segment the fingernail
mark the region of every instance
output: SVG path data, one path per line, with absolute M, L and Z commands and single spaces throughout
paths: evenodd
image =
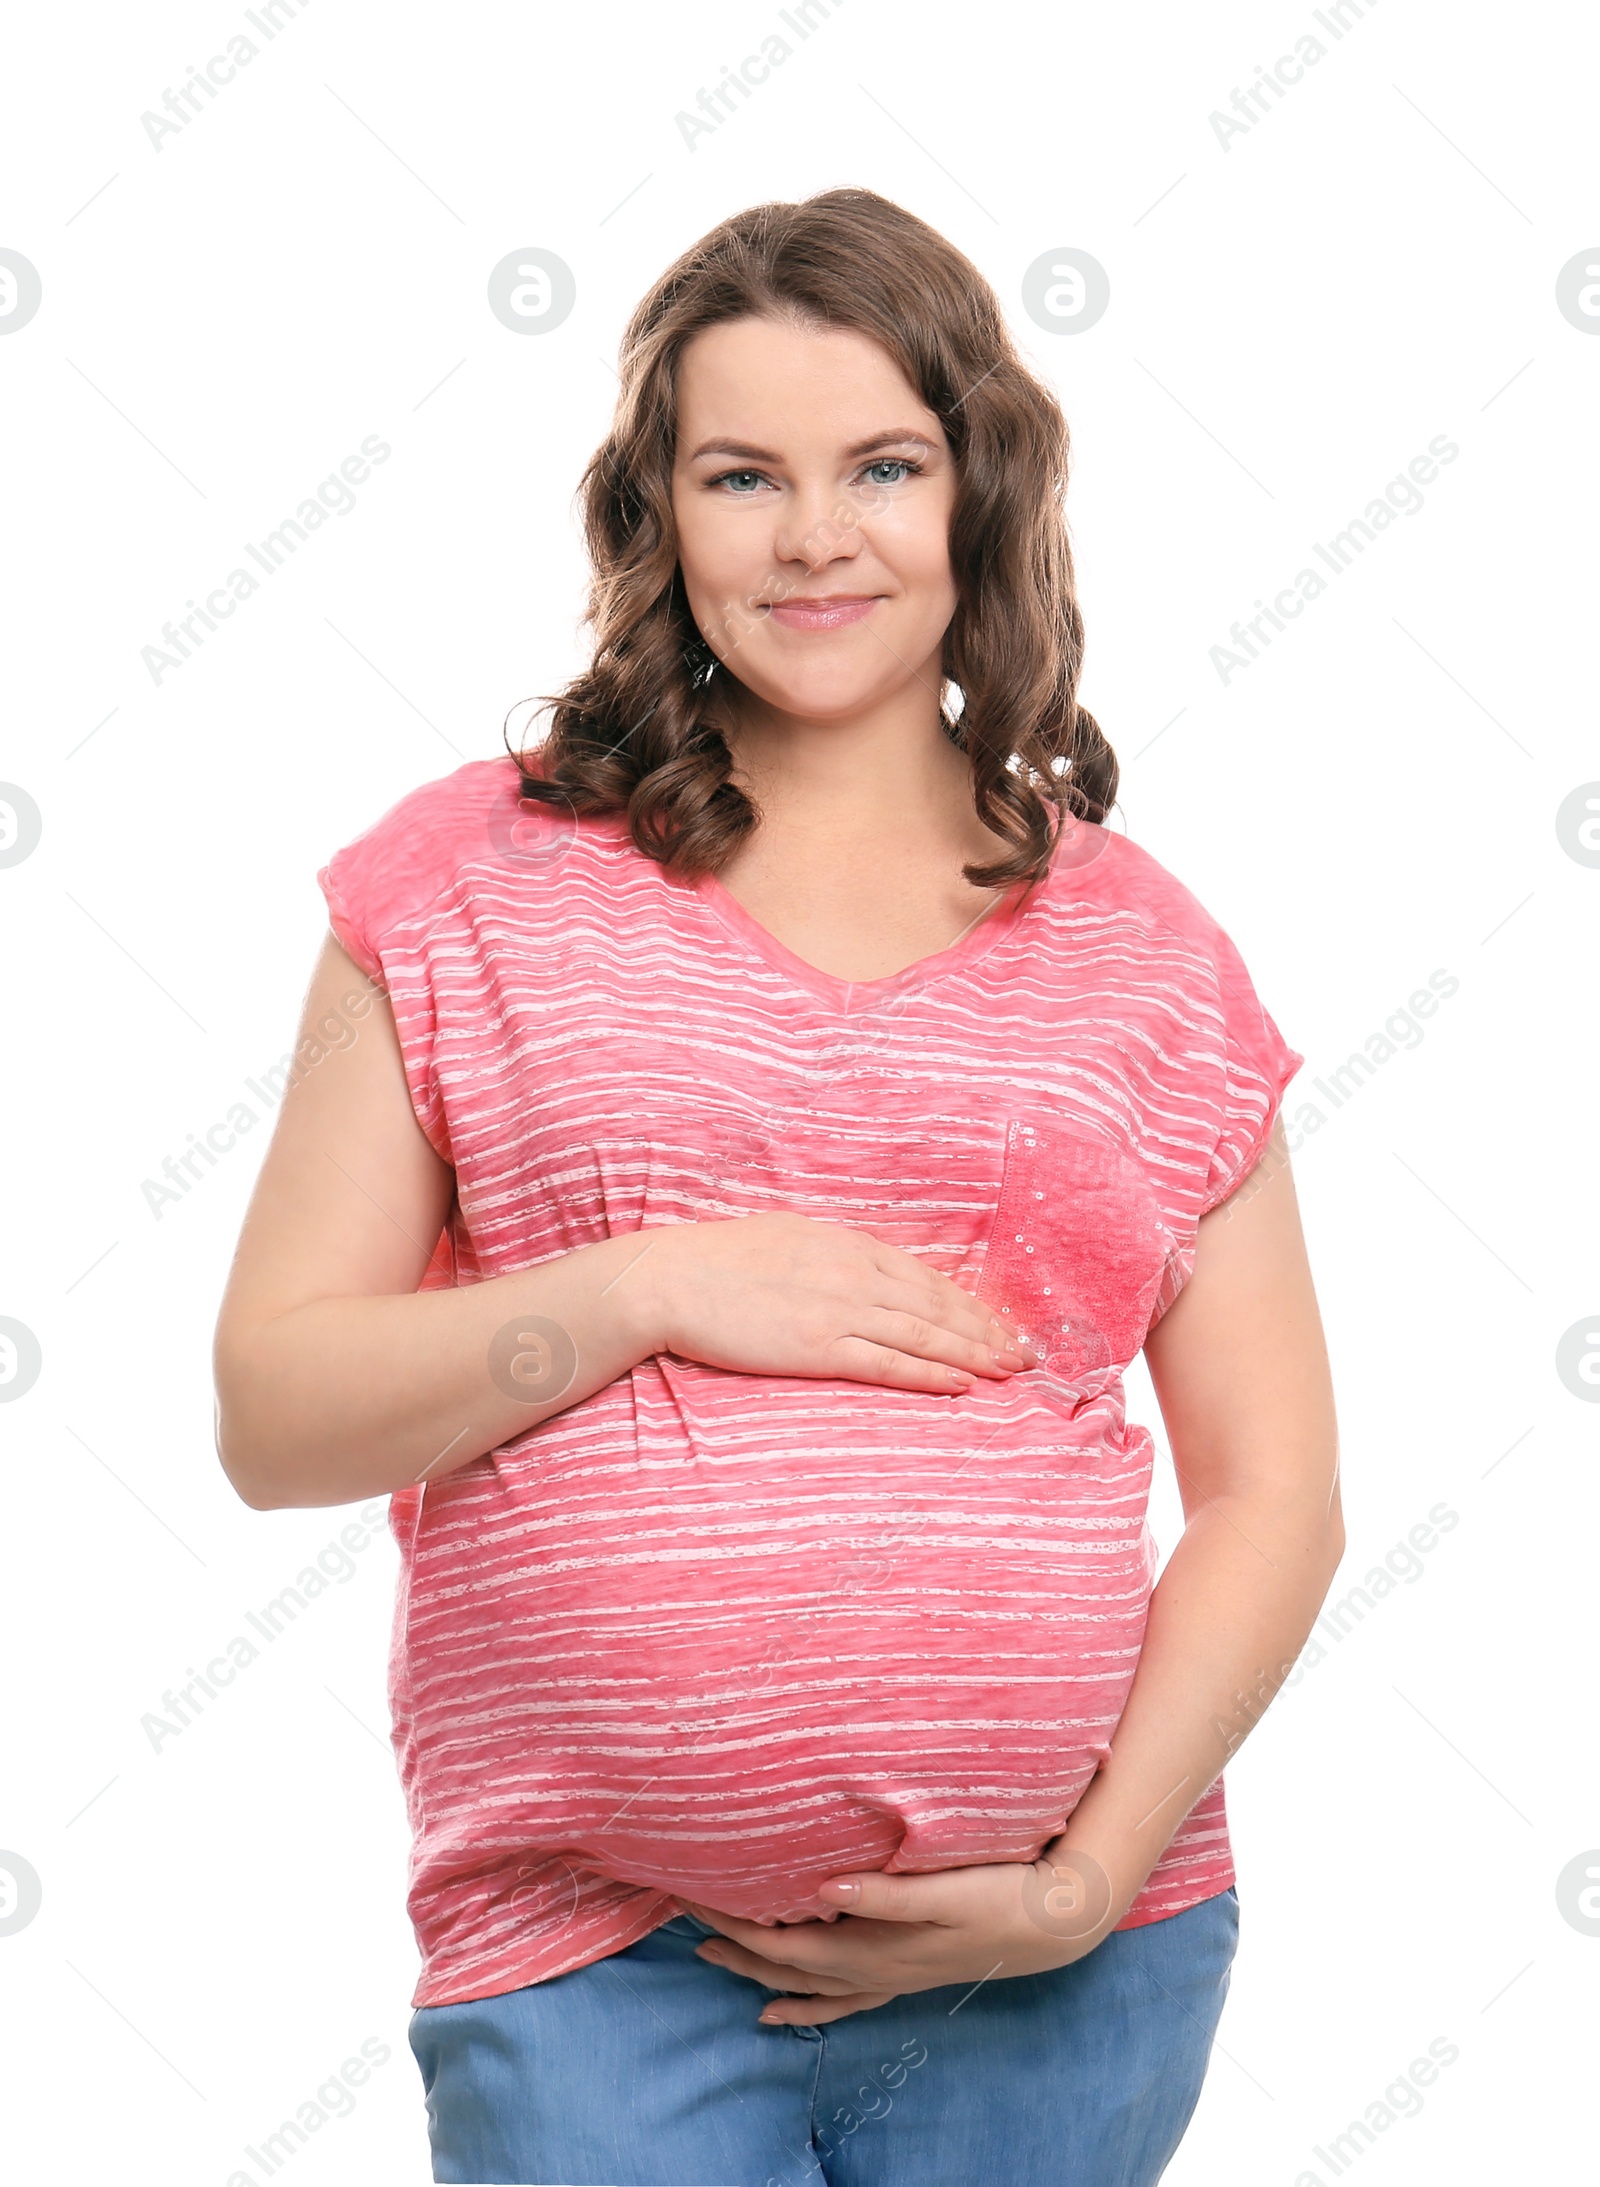
M 860 1897 L 860 1886 L 853 1882 L 838 1882 L 830 1881 L 822 1886 L 818 1895 L 825 1891 L 833 1895 L 836 1899 L 852 1903 Z

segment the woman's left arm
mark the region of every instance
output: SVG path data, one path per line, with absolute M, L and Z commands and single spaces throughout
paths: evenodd
M 1210 1786 L 1293 1668 L 1344 1552 L 1336 1424 L 1330 1371 L 1280 1118 L 1261 1161 L 1231 1197 L 1201 1220 L 1192 1277 L 1146 1340 L 1145 1354 L 1170 1441 L 1187 1523 L 1152 1596 L 1139 1665 L 1111 1750 L 1046 1861 L 1086 1852 L 1110 1878 L 1113 1910 L 1098 1935 L 1121 1919 L 1190 1808 Z
M 1138 1669 L 1108 1754 L 1059 1839 L 1039 1862 L 954 1869 L 924 1876 L 852 1875 L 824 1884 L 818 1900 L 854 1918 L 775 1931 L 695 1906 L 723 1937 L 705 1953 L 769 1986 L 812 1991 L 771 2002 L 762 2019 L 814 2025 L 906 1991 L 1063 1965 L 1091 1950 L 1123 1917 L 1183 1820 L 1260 1717 L 1299 1654 L 1343 1553 L 1335 1415 L 1329 1367 L 1280 1118 L 1261 1161 L 1230 1197 L 1200 1221 L 1192 1275 L 1144 1346 L 1182 1493 L 1187 1525 L 1152 1595 Z

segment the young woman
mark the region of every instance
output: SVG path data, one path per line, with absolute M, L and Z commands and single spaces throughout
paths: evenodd
M 585 476 L 595 651 L 536 752 L 472 763 L 406 797 L 321 873 L 333 928 L 313 977 L 298 1068 L 254 1200 L 218 1328 L 219 1453 L 255 1509 L 387 1497 L 403 1564 L 390 1673 L 395 1743 L 415 1838 L 409 1905 L 423 1960 L 412 2023 L 439 2180 L 740 2187 L 1139 2187 L 1160 2177 L 1194 2107 L 1226 1988 L 1238 1923 L 1219 1772 L 1297 1656 L 1342 1551 L 1330 1382 L 1277 1111 L 1296 1056 L 1262 1008 L 1228 936 L 1153 857 L 1107 827 L 1116 761 L 1075 694 L 1083 641 L 1062 509 L 1068 436 L 1055 399 L 1022 365 L 980 273 L 926 225 L 869 191 L 841 190 L 731 219 L 670 268 L 628 326 L 616 425 Z M 1149 1432 L 1125 1421 L 1121 1374 L 1143 1348 L 1169 1434 L 1188 1524 L 1153 1592 Z

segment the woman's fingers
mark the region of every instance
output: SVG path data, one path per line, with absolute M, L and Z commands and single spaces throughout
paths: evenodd
M 851 2012 L 867 2012 L 901 1994 L 898 1990 L 859 1990 L 843 1977 L 807 1974 L 807 1969 L 765 1959 L 723 1934 L 696 1946 L 698 1957 L 758 1983 L 765 1990 L 783 1990 L 781 1997 L 769 1997 L 758 2015 L 765 2027 L 820 2027 L 824 2021 L 840 2021 Z
M 931 1316 L 884 1306 L 865 1308 L 853 1333 L 888 1344 L 894 1349 L 991 1377 L 1002 1377 L 1023 1370 L 1030 1358 L 1009 1336 L 996 1339 L 958 1334 Z
M 952 1296 L 927 1291 L 924 1287 L 890 1281 L 872 1302 L 880 1311 L 903 1315 L 908 1322 L 921 1322 L 960 1344 L 968 1345 L 986 1359 L 992 1351 L 1021 1363 L 1033 1357 L 1011 1329 L 979 1302 L 958 1293 Z
M 879 2005 L 899 1993 L 892 1990 L 861 1990 L 848 1979 L 825 1976 L 760 1957 L 728 1938 L 720 1936 L 697 1947 L 698 1956 L 781 1995 L 769 1998 L 759 2013 L 761 2024 L 815 2026 Z
M 758 2017 L 759 2024 L 777 2026 L 795 2025 L 810 2026 L 819 2025 L 884 2004 L 899 1993 L 894 1991 L 855 1992 L 841 1998 L 807 2000 L 799 1998 L 780 1997 L 772 2000 L 764 2007 Z
M 886 1344 L 859 1337 L 845 1336 L 833 1341 L 829 1371 L 842 1378 L 882 1386 L 956 1396 L 974 1387 L 974 1371 L 911 1355 Z M 991 1378 L 998 1378 L 992 1366 L 987 1372 Z
M 881 1257 L 876 1262 L 887 1283 L 878 1304 L 927 1318 L 935 1324 L 987 1348 L 1013 1349 L 1030 1363 L 1039 1356 L 1021 1342 L 1016 1333 L 984 1303 L 939 1272 L 925 1267 L 903 1250 L 878 1244 Z
M 857 1994 L 859 1985 L 853 1979 L 810 1972 L 792 1964 L 766 1959 L 725 1936 L 702 1943 L 697 1949 L 698 1956 L 769 1988 L 811 1996 L 843 1996 Z
M 680 1262 L 660 1319 L 661 1348 L 734 1372 L 827 1376 L 948 1396 L 1041 1364 L 991 1310 L 949 1278 L 865 1231 L 784 1212 L 707 1224 L 672 1225 L 660 1249 Z

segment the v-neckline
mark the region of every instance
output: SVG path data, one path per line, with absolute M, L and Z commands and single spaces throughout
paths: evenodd
M 983 956 L 1020 923 L 1033 890 L 1026 879 L 1014 883 L 945 947 L 919 959 L 895 973 L 868 980 L 848 980 L 811 964 L 791 949 L 751 914 L 712 872 L 704 872 L 692 884 L 696 893 L 719 920 L 775 969 L 815 994 L 837 1014 L 848 1015 L 890 998 L 922 988 Z

